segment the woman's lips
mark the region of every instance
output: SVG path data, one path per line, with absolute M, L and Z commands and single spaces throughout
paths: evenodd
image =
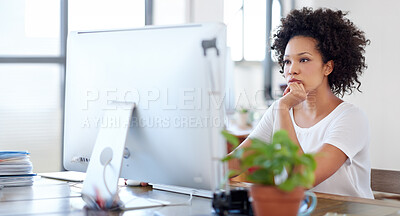
M 291 79 L 290 79 L 288 83 L 297 82 L 298 83 L 302 83 L 302 81 L 297 79 L 293 79 L 295 78 Z

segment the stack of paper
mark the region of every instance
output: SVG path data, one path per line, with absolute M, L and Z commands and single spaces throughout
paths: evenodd
M 7 187 L 8 186 L 29 186 L 33 184 L 33 178 L 36 174 L 32 173 L 33 167 L 31 162 L 29 158 L 29 153 L 25 151 L 0 151 L 0 185 Z

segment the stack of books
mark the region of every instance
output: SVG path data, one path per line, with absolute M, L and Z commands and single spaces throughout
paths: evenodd
M 11 186 L 31 186 L 33 183 L 33 178 L 36 174 L 32 173 L 33 167 L 31 162 L 29 158 L 29 153 L 25 151 L 0 151 L 0 186 L 8 187 Z

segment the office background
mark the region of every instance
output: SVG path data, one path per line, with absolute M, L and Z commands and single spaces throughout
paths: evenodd
M 0 149 L 28 150 L 31 154 L 35 172 L 58 171 L 62 169 L 62 134 L 65 64 L 65 42 L 67 31 L 80 30 L 139 27 L 149 23 L 160 25 L 215 21 L 224 22 L 228 25 L 228 43 L 231 47 L 232 55 L 235 65 L 232 75 L 234 80 L 233 88 L 238 102 L 238 107 L 250 108 L 259 111 L 264 110 L 266 102 L 263 95 L 266 78 L 272 85 L 271 97 L 279 97 L 279 84 L 284 83 L 273 60 L 270 70 L 271 75 L 265 75 L 264 64 L 266 45 L 266 23 L 270 19 L 273 28 L 279 20 L 279 16 L 284 16 L 292 8 L 300 8 L 304 6 L 336 8 L 350 12 L 348 16 L 358 26 L 366 32 L 367 38 L 371 39 L 371 45 L 366 50 L 367 69 L 361 80 L 363 93 L 355 93 L 345 99 L 361 107 L 369 117 L 371 132 L 371 153 L 372 167 L 379 168 L 400 170 L 400 146 L 397 135 L 398 123 L 400 119 L 396 112 L 400 104 L 397 95 L 397 80 L 400 76 L 397 67 L 399 46 L 398 37 L 400 31 L 397 27 L 400 14 L 396 11 L 400 6 L 400 2 L 393 0 L 378 1 L 370 0 L 338 0 L 334 1 L 322 0 L 289 0 L 273 1 L 272 9 L 273 13 L 269 19 L 266 12 L 266 0 L 107 0 L 0 0 Z

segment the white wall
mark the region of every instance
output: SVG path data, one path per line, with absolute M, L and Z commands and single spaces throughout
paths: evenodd
M 398 136 L 400 117 L 398 113 L 400 102 L 397 95 L 398 87 L 398 80 L 400 80 L 400 71 L 398 67 L 400 55 L 400 47 L 399 38 L 400 32 L 399 25 L 400 15 L 399 11 L 400 5 L 400 1 L 394 0 L 377 1 L 375 0 L 338 0 L 334 1 L 324 0 L 309 0 L 305 1 L 297 1 L 296 8 L 299 8 L 303 6 L 324 7 L 349 11 L 348 18 L 354 22 L 357 26 L 365 32 L 367 37 L 371 40 L 371 45 L 366 48 L 366 60 L 368 67 L 361 80 L 362 84 L 361 89 L 364 93 L 358 93 L 345 97 L 346 100 L 358 105 L 366 112 L 369 118 L 371 133 L 371 153 L 372 167 L 400 170 L 400 140 Z

